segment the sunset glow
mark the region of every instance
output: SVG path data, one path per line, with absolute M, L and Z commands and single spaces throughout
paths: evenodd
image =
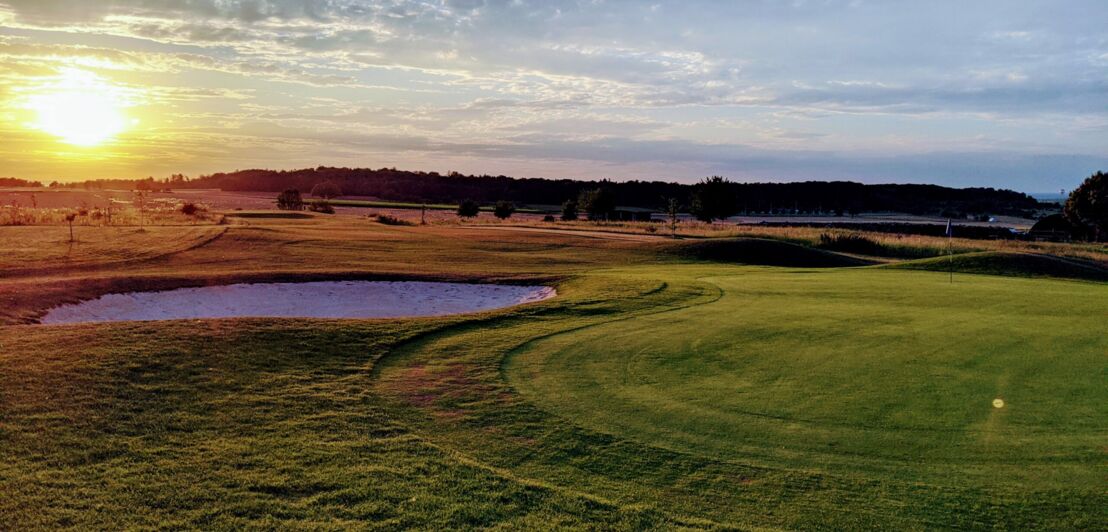
M 912 3 L 897 7 L 855 0 L 715 2 L 419 1 L 204 0 L 195 2 L 0 0 L 0 158 L 8 175 L 50 180 L 208 174 L 240 168 L 292 169 L 327 165 L 536 177 L 676 180 L 687 184 L 711 174 L 743 181 L 848 180 L 869 183 L 927 182 L 952 186 L 987 186 L 1056 193 L 1106 166 L 1108 43 L 1103 37 L 1104 2 L 1076 0 L 1061 8 L 1046 0 Z
M 118 88 L 113 86 L 94 74 L 76 69 L 63 69 L 57 79 L 35 89 L 27 99 L 27 108 L 34 112 L 35 118 L 31 126 L 56 137 L 61 141 L 75 146 L 92 147 L 109 141 L 125 130 L 131 122 L 125 114 L 126 103 Z

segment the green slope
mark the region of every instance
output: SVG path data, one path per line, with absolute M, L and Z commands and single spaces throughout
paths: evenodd
M 977 252 L 944 257 L 936 257 L 888 265 L 889 268 L 935 271 L 945 271 L 1019 277 L 1048 277 L 1108 282 L 1108 268 L 1095 262 L 1042 254 L 1015 252 Z

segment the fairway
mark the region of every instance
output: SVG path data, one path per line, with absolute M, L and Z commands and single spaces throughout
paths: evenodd
M 1099 489 L 1105 472 L 1088 466 L 1103 461 L 1104 421 L 1108 416 L 1108 394 L 1104 389 L 1108 287 L 1087 283 L 1026 280 L 984 276 L 959 276 L 953 285 L 941 274 L 874 270 L 794 271 L 748 268 L 674 268 L 650 272 L 674 280 L 695 278 L 719 288 L 720 299 L 687 308 L 608 323 L 535 341 L 517 350 L 506 368 L 510 382 L 535 404 L 589 428 L 684 452 L 770 466 L 837 472 L 943 485 L 1033 486 L 1037 489 Z

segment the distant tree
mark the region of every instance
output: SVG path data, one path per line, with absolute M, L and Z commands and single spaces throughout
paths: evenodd
M 503 200 L 496 202 L 494 209 L 494 215 L 498 218 L 503 220 L 511 217 L 514 213 L 516 209 L 515 205 L 511 202 Z
M 281 193 L 277 197 L 277 207 L 281 210 L 302 210 L 304 203 L 299 190 L 295 189 L 288 189 Z
M 341 189 L 335 182 L 328 180 L 315 184 L 311 190 L 311 195 L 319 198 L 330 199 L 344 195 L 343 194 Z
M 572 200 L 567 200 L 562 205 L 561 221 L 573 221 L 578 219 L 578 206 L 576 201 Z
M 70 212 L 65 215 L 65 219 L 68 224 L 69 228 L 69 242 L 75 242 L 73 225 L 75 220 L 77 216 L 77 212 Z
M 737 212 L 737 200 L 731 182 L 718 175 L 704 179 L 695 186 L 692 194 L 690 210 L 700 221 L 711 222 L 717 219 L 721 220 L 733 215 Z
M 146 199 L 148 192 L 142 189 L 137 189 L 133 192 L 134 198 L 134 202 L 139 211 L 139 223 L 141 229 L 144 226 L 145 218 L 145 213 Z
M 460 203 L 457 209 L 457 215 L 461 218 L 471 218 L 475 217 L 479 214 L 480 210 L 478 203 L 467 198 Z
M 615 196 L 610 188 L 603 187 L 595 189 L 582 191 L 579 196 L 577 201 L 579 208 L 588 214 L 590 220 L 608 219 L 615 210 L 616 206 Z
M 672 238 L 676 238 L 676 229 L 678 221 L 678 215 L 680 206 L 678 200 L 675 198 L 664 198 L 666 205 L 666 213 L 670 228 Z
M 1063 208 L 1063 213 L 1066 219 L 1073 225 L 1087 230 L 1088 236 L 1095 240 L 1108 239 L 1108 174 L 1099 171 L 1089 177 L 1078 187 L 1072 191 Z

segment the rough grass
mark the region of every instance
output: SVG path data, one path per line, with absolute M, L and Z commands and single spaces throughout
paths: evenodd
M 907 262 L 889 265 L 890 268 L 938 271 L 947 271 L 952 270 L 956 272 L 1021 277 L 1049 277 L 1108 282 L 1108 267 L 1101 263 L 1077 258 L 1059 257 L 1036 253 L 996 252 L 979 252 Z
M 796 227 L 777 227 L 684 221 L 678 225 L 677 236 L 683 238 L 759 238 L 779 240 L 814 247 L 819 247 L 823 235 L 834 237 L 860 237 L 874 242 L 877 247 L 874 256 L 896 259 L 916 259 L 946 255 L 948 251 L 959 253 L 988 251 L 1028 252 L 1090 260 L 1108 265 L 1108 245 L 1101 243 L 1069 243 L 1031 242 L 1015 240 L 984 240 L 913 235 L 860 231 L 844 228 Z M 668 231 L 660 230 L 661 224 L 650 222 L 595 222 L 583 221 L 559 222 L 538 225 L 528 222 L 512 222 L 512 224 L 526 227 L 557 228 L 565 230 L 596 232 L 603 231 L 615 233 L 643 235 L 668 234 Z
M 227 227 L 204 225 L 179 227 L 152 226 L 147 228 L 129 227 L 74 227 L 75 242 L 69 242 L 69 229 L 64 226 L 38 227 L 31 226 L 11 227 L 0 227 L 0 277 L 21 274 L 42 274 L 78 268 L 97 267 L 117 267 L 128 262 L 143 261 L 180 252 L 206 244 L 223 234 Z
M 6 528 L 556 528 L 626 529 L 711 527 L 828 528 L 1105 528 L 1108 503 L 1095 478 L 1104 468 L 1103 338 L 1098 334 L 1105 284 L 979 276 L 958 280 L 950 294 L 942 274 L 869 268 L 842 270 L 746 267 L 674 255 L 672 243 L 428 226 L 384 226 L 357 216 L 251 220 L 209 242 L 177 253 L 0 278 L 0 523 Z M 561 296 L 543 303 L 476 316 L 406 321 L 220 320 L 55 326 L 19 325 L 54 304 L 109 292 L 262 279 L 294 280 L 340 277 L 556 282 Z M 986 417 L 976 401 L 1002 393 L 1012 406 Z M 46 237 L 32 248 L 53 254 L 58 243 Z M 575 365 L 530 364 L 540 360 L 578 360 Z
M 701 260 L 757 265 L 818 268 L 860 266 L 874 263 L 860 258 L 783 241 L 754 238 L 744 239 L 710 239 L 683 243 L 675 248 L 675 253 L 680 256 Z
M 0 365 L 1 422 L 0 517 L 8 529 L 65 528 L 88 529 L 157 528 L 233 529 L 250 528 L 344 529 L 449 528 L 498 525 L 530 528 L 605 524 L 621 528 L 651 527 L 666 523 L 666 516 L 643 509 L 625 509 L 526 483 L 459 458 L 403 426 L 372 389 L 370 368 L 391 344 L 432 327 L 427 323 L 250 322 L 238 321 L 58 328 L 19 328 L 19 334 L 5 337 Z

